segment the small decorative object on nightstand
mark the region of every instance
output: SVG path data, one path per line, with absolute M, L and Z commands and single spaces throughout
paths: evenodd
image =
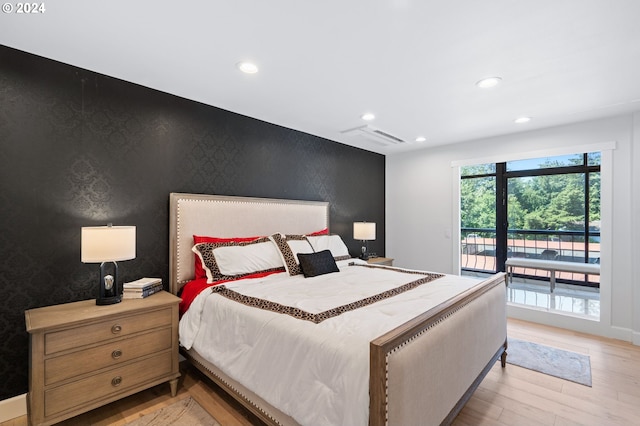
M 367 263 L 371 264 L 387 266 L 393 266 L 393 260 L 395 259 L 383 257 L 372 257 L 367 260 Z
M 30 425 L 51 425 L 164 382 L 169 382 L 172 396 L 176 394 L 179 374 L 178 333 L 178 306 L 180 299 L 166 292 L 160 292 L 152 297 L 128 300 L 116 304 L 96 306 L 94 300 L 89 300 L 40 308 L 25 311 L 26 328 L 30 335 L 30 361 L 28 407 Z

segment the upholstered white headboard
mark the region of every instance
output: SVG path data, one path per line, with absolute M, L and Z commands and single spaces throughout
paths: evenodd
M 208 236 L 225 238 L 236 237 L 265 236 L 278 232 L 289 234 L 306 234 L 324 229 L 329 227 L 329 203 L 323 202 L 241 197 L 196 194 L 170 193 L 170 289 L 175 295 L 183 284 L 194 277 L 193 235 Z

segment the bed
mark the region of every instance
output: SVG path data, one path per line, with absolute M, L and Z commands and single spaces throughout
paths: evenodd
M 234 362 L 213 359 L 207 347 L 183 343 L 189 333 L 181 337 L 181 353 L 196 367 L 268 425 L 320 424 L 421 425 L 451 423 L 498 358 L 504 368 L 506 360 L 506 277 L 502 272 L 483 280 L 379 266 L 373 267 L 361 261 L 336 259 L 340 274 L 327 274 L 332 278 L 326 286 L 336 285 L 338 279 L 350 282 L 362 273 L 366 273 L 370 288 L 357 291 L 372 291 L 378 284 L 382 289 L 398 276 L 420 278 L 420 285 L 382 302 L 371 301 L 369 305 L 336 316 L 320 324 L 329 330 L 331 321 L 347 321 L 352 318 L 363 323 L 363 337 L 355 334 L 331 348 L 329 362 L 349 364 L 343 377 L 333 380 L 339 391 L 316 380 L 308 387 L 318 394 L 306 395 L 296 390 L 299 401 L 283 393 L 289 388 L 297 390 L 298 374 L 302 377 L 311 363 L 321 371 L 329 370 L 321 350 L 303 348 L 286 352 L 287 362 L 291 370 L 274 381 L 274 373 L 260 373 L 270 369 L 263 365 L 252 372 L 247 359 L 264 355 L 264 364 L 281 360 L 280 343 L 263 348 L 243 343 Z M 275 235 L 308 235 L 317 231 L 326 234 L 329 229 L 329 204 L 322 202 L 172 193 L 170 197 L 170 289 L 175 295 L 194 278 L 194 235 L 233 238 Z M 185 317 L 203 318 L 206 312 L 215 311 L 216 334 L 244 333 L 249 321 L 257 321 L 260 335 L 276 336 L 275 331 L 265 328 L 282 322 L 301 336 L 324 336 L 326 330 L 314 323 L 277 312 L 253 308 L 220 295 L 225 292 L 234 293 L 245 291 L 270 292 L 283 286 L 281 278 L 287 276 L 291 283 L 311 282 L 300 275 L 290 276 L 285 273 L 269 274 L 256 280 L 260 285 L 246 284 L 249 280 L 232 281 L 220 286 L 220 294 L 207 290 L 192 303 L 202 307 L 215 303 L 216 309 L 203 309 L 201 314 L 192 314 L 193 306 Z M 381 328 L 356 316 L 404 298 L 410 304 L 421 297 L 430 302 L 402 310 L 403 315 L 384 322 Z M 241 325 L 222 326 L 221 315 L 236 305 L 247 314 L 231 313 Z M 240 365 L 255 382 L 239 375 L 233 365 Z M 264 381 L 272 380 L 273 391 L 265 392 Z M 343 400 L 351 401 L 334 409 L 331 404 Z M 439 292 L 437 297 L 431 295 L 415 296 L 428 291 Z M 339 323 L 337 327 L 341 332 L 351 325 Z M 279 335 L 270 342 L 281 342 Z M 296 358 L 295 351 L 306 354 Z M 292 405 L 303 411 L 297 413 Z M 198 337 L 205 332 L 194 332 Z

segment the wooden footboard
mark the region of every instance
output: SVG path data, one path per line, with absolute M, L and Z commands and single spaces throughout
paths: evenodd
M 497 274 L 447 302 L 436 307 L 371 342 L 370 347 L 370 425 L 411 425 L 450 424 L 499 357 L 503 356 L 506 349 L 506 274 Z

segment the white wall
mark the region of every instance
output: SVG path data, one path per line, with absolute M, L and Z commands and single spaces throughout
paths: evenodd
M 632 267 L 640 252 L 640 225 L 635 224 L 640 215 L 640 171 L 635 171 L 631 164 L 640 165 L 640 112 L 633 114 L 473 141 L 405 153 L 386 155 L 386 255 L 395 259 L 394 265 L 451 273 L 460 272 L 454 252 L 459 226 L 457 211 L 457 178 L 452 171 L 452 163 L 488 159 L 513 159 L 527 153 L 614 142 L 616 148 L 610 153 L 607 172 L 603 158 L 602 185 L 611 189 L 602 195 L 603 251 L 610 250 L 610 262 L 608 266 L 603 263 L 601 291 L 601 322 L 597 322 L 509 306 L 509 315 L 530 320 L 633 341 L 640 345 L 640 276 Z
M 632 205 L 631 219 L 632 223 L 631 233 L 631 241 L 637 243 L 632 245 L 631 262 L 632 260 L 632 273 L 630 277 L 632 284 L 633 300 L 632 304 L 633 324 L 632 328 L 633 332 L 633 343 L 640 346 L 640 268 L 633 268 L 633 264 L 637 265 L 640 258 L 640 153 L 640 112 L 634 115 L 632 143 L 632 177 L 631 181 L 632 189 L 630 194 Z

